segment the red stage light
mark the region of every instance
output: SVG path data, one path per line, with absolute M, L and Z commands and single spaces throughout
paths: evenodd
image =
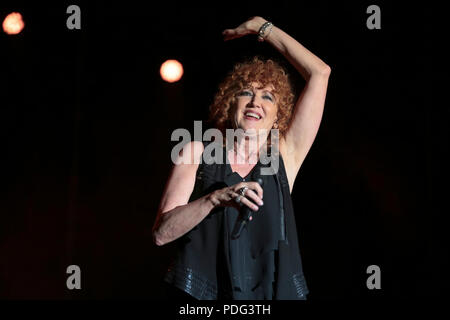
M 6 16 L 6 17 L 3 22 L 3 29 L 5 33 L 12 35 L 20 33 L 23 29 L 25 25 L 21 14 L 16 12 L 13 12 Z
M 183 67 L 181 63 L 176 60 L 167 60 L 161 65 L 160 72 L 162 79 L 168 82 L 172 83 L 177 81 L 180 80 L 183 74 Z

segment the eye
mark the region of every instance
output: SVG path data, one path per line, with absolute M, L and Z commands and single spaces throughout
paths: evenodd
M 267 99 L 273 102 L 273 98 L 269 95 L 264 95 L 263 98 Z
M 245 91 L 241 91 L 238 95 L 239 96 L 251 96 L 253 93 L 252 92 L 248 90 L 243 90 Z

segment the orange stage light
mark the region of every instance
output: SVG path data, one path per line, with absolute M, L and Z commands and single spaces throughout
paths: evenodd
M 172 83 L 180 80 L 183 74 L 183 67 L 181 63 L 176 60 L 167 60 L 161 65 L 160 72 L 162 79 L 168 82 Z
M 12 35 L 20 33 L 23 29 L 25 25 L 21 14 L 16 12 L 13 12 L 6 16 L 6 17 L 3 22 L 3 29 L 5 33 Z

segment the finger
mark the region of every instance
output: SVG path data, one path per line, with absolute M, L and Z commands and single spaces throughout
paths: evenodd
M 229 199 L 227 199 L 228 201 L 231 200 L 235 201 L 235 199 L 239 196 L 240 196 L 239 194 L 231 190 L 231 192 L 229 194 Z
M 252 202 L 250 200 L 245 197 L 241 197 L 241 201 L 240 202 L 244 205 L 245 205 L 250 208 L 250 209 L 254 211 L 258 211 L 259 207 Z
M 239 182 L 241 183 L 236 183 L 238 184 L 234 185 L 234 188 L 233 188 L 235 192 L 239 192 L 239 190 L 245 187 L 248 187 L 248 183 L 244 182 Z
M 234 36 L 226 35 L 224 37 L 224 41 L 228 41 L 233 39 L 237 37 Z
M 255 191 L 256 192 L 257 192 L 258 196 L 262 201 L 263 197 L 263 190 L 261 186 L 256 182 L 242 182 L 240 183 L 239 183 L 234 186 L 234 190 L 235 192 L 239 192 L 239 190 L 245 187 L 247 187 L 247 188 Z
M 225 38 L 226 40 L 229 39 L 230 39 L 236 36 L 237 34 L 236 30 L 234 29 L 227 29 L 223 31 L 222 34 Z
M 244 36 L 249 33 L 245 28 L 241 27 L 238 27 L 234 29 L 227 29 L 222 32 L 222 35 L 224 35 L 224 39 L 225 41 L 235 39 Z
M 253 190 L 249 189 L 248 189 L 245 194 L 245 196 L 260 206 L 262 206 L 263 205 L 263 201 L 261 199 Z
M 255 182 L 248 182 L 247 185 L 248 187 L 256 192 L 257 192 L 258 196 L 262 199 L 263 199 L 263 190 L 259 183 Z
M 233 29 L 226 29 L 221 33 L 224 35 L 230 35 L 235 34 L 235 30 Z
M 227 205 L 226 203 L 227 206 L 231 206 L 237 209 L 239 211 L 242 205 L 241 201 L 238 202 L 237 203 L 236 198 L 240 197 L 240 201 L 241 200 L 245 197 L 243 197 L 238 194 L 234 192 L 231 192 L 226 195 L 226 199 L 223 200 L 226 201 Z

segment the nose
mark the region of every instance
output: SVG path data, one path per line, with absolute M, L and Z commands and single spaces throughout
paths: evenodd
M 255 94 L 250 101 L 249 106 L 254 107 L 261 108 L 261 102 L 259 97 Z

